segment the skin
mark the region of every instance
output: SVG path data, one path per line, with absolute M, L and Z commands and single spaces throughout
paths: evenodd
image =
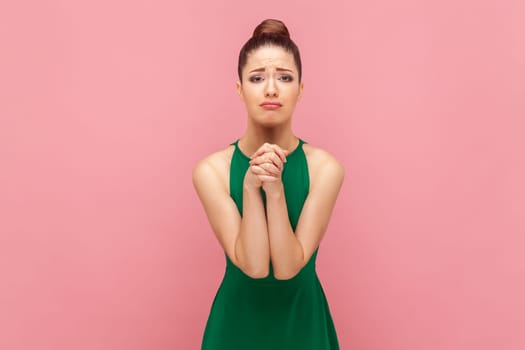
M 301 99 L 304 83 L 298 81 L 298 71 L 292 54 L 277 46 L 264 46 L 252 51 L 242 72 L 242 80 L 235 83 L 240 99 L 245 103 L 248 119 L 247 129 L 238 144 L 240 150 L 252 159 L 244 179 L 243 194 L 243 214 L 242 218 L 229 192 L 229 173 L 231 160 L 235 146 L 231 145 L 207 156 L 198 162 L 192 173 L 193 184 L 205 210 L 210 224 L 221 246 L 235 265 L 251 278 L 262 278 L 268 275 L 271 260 L 276 279 L 289 279 L 294 277 L 308 261 L 323 238 L 340 189 L 344 180 L 344 169 L 341 163 L 330 153 L 309 143 L 303 145 L 310 176 L 310 188 L 294 233 L 289 220 L 281 175 L 287 154 L 297 148 L 299 140 L 292 132 L 291 121 L 297 102 Z M 259 105 L 264 101 L 277 101 L 283 105 L 274 111 L 265 109 Z M 266 214 L 260 191 L 261 186 L 266 193 Z M 277 67 L 287 69 L 281 72 Z M 265 70 L 253 71 L 260 68 Z

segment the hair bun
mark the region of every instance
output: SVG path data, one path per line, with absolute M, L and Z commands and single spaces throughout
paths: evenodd
M 286 26 L 282 21 L 275 19 L 266 19 L 260 23 L 254 30 L 252 37 L 253 37 L 265 34 L 271 34 L 285 36 L 290 38 L 289 32 Z

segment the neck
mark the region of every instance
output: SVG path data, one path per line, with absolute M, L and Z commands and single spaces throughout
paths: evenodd
M 259 149 L 265 142 L 277 145 L 284 150 L 293 151 L 297 146 L 299 142 L 298 137 L 295 136 L 289 126 L 280 126 L 268 128 L 261 126 L 250 125 L 244 134 L 239 140 L 240 148 L 249 156 Z

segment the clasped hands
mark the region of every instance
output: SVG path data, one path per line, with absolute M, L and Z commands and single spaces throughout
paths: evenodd
M 251 155 L 250 165 L 245 180 L 249 182 L 249 184 L 255 187 L 262 187 L 266 194 L 278 193 L 282 187 L 282 180 L 281 176 L 286 160 L 286 156 L 289 152 L 288 150 L 284 150 L 277 145 L 276 144 L 264 143 L 256 152 Z

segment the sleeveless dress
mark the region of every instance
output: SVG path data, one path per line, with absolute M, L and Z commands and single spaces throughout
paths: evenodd
M 274 277 L 271 261 L 269 266 L 270 274 L 264 278 L 253 278 L 247 275 L 233 263 L 225 252 L 226 264 L 225 273 L 212 304 L 202 339 L 201 350 L 339 350 L 338 339 L 325 294 L 317 275 L 315 266 L 319 246 L 312 255 L 309 261 L 296 276 L 287 280 L 279 280 Z M 302 145 L 307 142 L 299 138 L 299 145 L 287 155 L 281 175 L 284 188 L 289 219 L 294 232 L 305 200 L 309 191 L 309 176 L 306 157 Z M 229 145 L 235 145 L 230 167 L 230 193 L 242 217 L 243 189 L 243 182 L 245 174 L 249 167 L 249 157 L 239 149 L 238 139 Z M 261 194 L 266 208 L 265 191 L 261 187 Z

